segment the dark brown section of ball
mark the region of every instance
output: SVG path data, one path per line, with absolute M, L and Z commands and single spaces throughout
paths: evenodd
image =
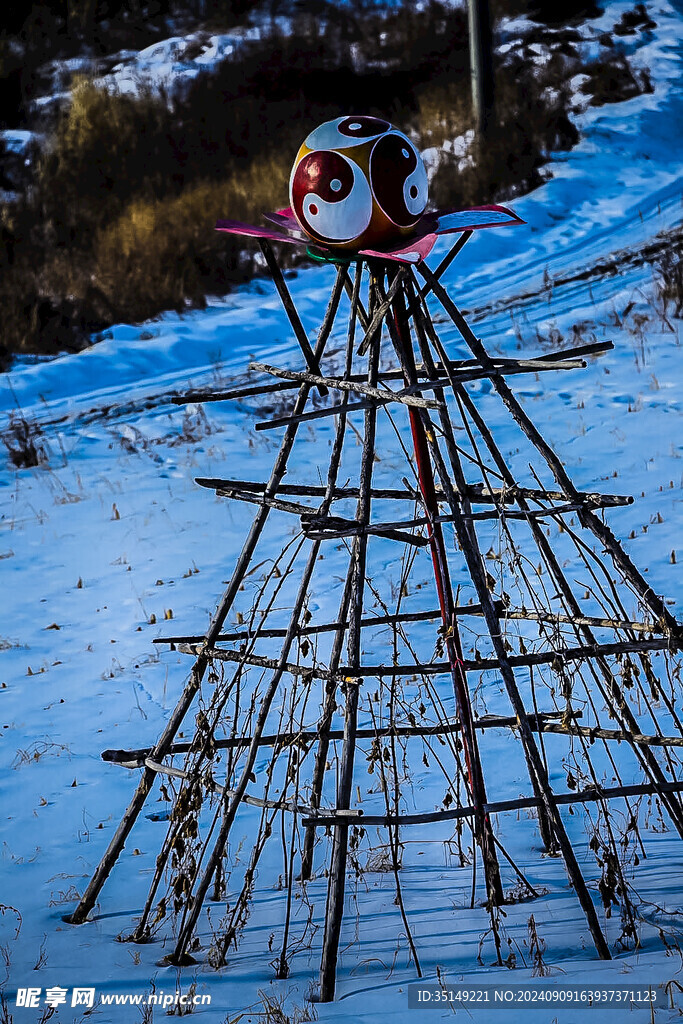
M 341 135 L 362 141 L 364 139 L 373 137 L 391 129 L 390 123 L 381 119 L 370 116 L 360 116 L 356 117 L 350 116 L 340 122 L 337 129 Z
M 404 187 L 407 177 L 414 172 L 417 166 L 417 157 L 413 149 L 403 139 L 396 135 L 387 135 L 379 139 L 372 150 L 370 161 L 370 180 L 375 198 L 384 213 L 396 224 L 402 227 L 410 227 L 420 218 L 408 210 L 404 196 Z

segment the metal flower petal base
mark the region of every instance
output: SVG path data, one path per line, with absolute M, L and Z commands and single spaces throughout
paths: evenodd
M 654 800 L 668 826 L 683 836 L 681 760 L 683 733 L 673 656 L 682 646 L 683 630 L 624 550 L 604 520 L 603 510 L 630 503 L 631 497 L 580 491 L 511 388 L 513 376 L 575 370 L 612 345 L 596 343 L 526 358 L 502 358 L 489 354 L 439 280 L 477 227 L 520 222 L 502 206 L 424 217 L 415 235 L 400 250 L 318 255 L 336 265 L 336 281 L 315 343 L 309 341 L 270 243 L 306 244 L 287 210 L 270 216 L 278 231 L 221 221 L 220 229 L 258 238 L 307 366 L 296 370 L 253 363 L 254 386 L 184 395 L 177 401 L 292 400 L 255 429 L 282 433 L 269 480 L 199 479 L 198 483 L 225 498 L 255 506 L 253 522 L 206 634 L 164 639 L 193 660 L 189 678 L 159 740 L 147 750 L 105 751 L 103 758 L 142 772 L 135 794 L 71 921 L 85 922 L 151 791 L 162 783 L 172 804 L 169 822 L 133 941 L 173 934 L 168 962 L 181 965 L 198 956 L 224 966 L 248 926 L 251 901 L 273 845 L 282 852 L 281 890 L 270 953 L 279 978 L 319 927 L 321 1001 L 334 998 L 349 868 L 360 871 L 360 852 L 377 830 L 385 837 L 382 853 L 416 973 L 420 974 L 420 951 L 405 902 L 405 837 L 432 833 L 472 867 L 472 899 L 485 903 L 497 961 L 502 962 L 500 906 L 514 897 L 542 898 L 506 848 L 502 835 L 537 828 L 546 851 L 561 857 L 599 958 L 611 958 L 606 922 L 613 904 L 620 905 L 621 944 L 639 942 L 633 867 L 647 850 L 647 804 Z M 457 232 L 457 242 L 434 271 L 424 262 L 438 234 Z M 496 437 L 505 416 L 519 428 L 518 454 L 509 455 Z M 223 900 L 212 909 L 213 944 L 200 953 L 207 901 Z M 578 828 L 595 859 L 588 878 L 576 852 Z M 446 348 L 456 331 L 471 354 L 454 360 Z M 419 778 L 431 783 L 429 804 L 421 807 Z M 177 741 L 193 715 L 192 739 Z M 331 335 L 345 342 L 328 353 Z M 325 890 L 324 910 L 311 902 Z M 249 848 L 236 849 L 246 831 Z

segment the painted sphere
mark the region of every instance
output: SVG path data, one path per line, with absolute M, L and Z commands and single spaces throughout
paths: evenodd
M 306 234 L 326 247 L 353 250 L 385 245 L 410 234 L 426 207 L 428 190 L 427 172 L 419 152 L 408 138 L 385 120 L 368 116 L 345 116 L 324 123 L 310 133 L 298 152 L 290 178 L 290 203 L 297 221 Z

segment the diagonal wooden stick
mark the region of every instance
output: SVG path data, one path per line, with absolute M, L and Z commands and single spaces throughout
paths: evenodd
M 348 847 L 348 827 L 340 823 L 334 829 L 329 875 L 320 975 L 319 1001 L 326 1002 L 334 1000 L 338 953 L 343 915 Z M 367 543 L 367 534 L 361 533 L 354 538 L 350 563 L 348 626 L 347 640 L 349 660 L 353 663 L 359 662 L 361 647 L 361 624 L 364 601 Z M 348 678 L 345 685 L 344 735 L 337 788 L 336 807 L 342 811 L 350 809 L 356 742 L 357 717 L 361 679 Z M 363 526 L 370 521 L 371 505 L 372 474 L 375 455 L 375 440 L 377 409 L 372 407 L 365 411 L 365 426 L 361 463 L 356 519 Z M 368 363 L 368 385 L 372 387 L 376 382 L 379 363 L 380 338 L 377 333 L 373 338 Z M 370 291 L 370 309 L 376 306 L 376 279 L 371 274 Z
M 683 628 L 670 613 L 664 602 L 652 589 L 628 556 L 608 526 L 585 505 L 577 513 L 580 523 L 596 536 L 610 556 L 616 568 L 631 585 L 643 603 L 666 629 L 672 649 L 683 648 Z M 562 492 L 568 500 L 575 500 L 579 493 L 573 484 L 560 460 L 527 415 L 503 378 L 492 374 L 491 381 L 507 409 L 547 464 Z M 419 267 L 419 271 L 428 283 L 475 356 L 486 366 L 491 366 L 491 360 L 482 343 L 476 337 L 453 301 L 427 268 Z M 604 696 L 608 695 L 616 715 L 627 731 L 639 732 L 637 721 L 624 699 L 607 663 L 599 659 L 598 664 L 605 683 Z M 546 539 L 541 540 L 538 531 L 534 531 L 538 543 L 547 554 L 557 580 L 572 610 L 580 614 L 578 603 L 557 562 Z M 662 787 L 667 780 L 662 768 L 653 753 L 648 749 L 635 748 L 641 762 L 654 783 Z M 683 837 L 683 810 L 679 798 L 662 790 L 662 799 L 679 834 Z M 590 643 L 594 643 L 595 639 L 589 626 L 583 623 L 581 630 Z M 470 398 L 463 392 L 463 400 L 471 411 L 473 404 Z M 481 417 L 477 417 L 479 421 L 478 428 L 482 431 Z
M 481 342 L 474 334 L 448 293 L 423 263 L 416 268 L 428 284 L 474 354 L 486 368 L 491 368 L 493 386 L 515 420 L 546 462 L 561 489 L 569 500 L 574 500 L 578 493 L 559 459 L 529 418 L 501 375 L 496 373 L 489 355 Z M 601 542 L 622 574 L 631 584 L 647 607 L 669 627 L 673 642 L 683 648 L 683 628 L 669 611 L 661 597 L 655 593 L 618 542 L 610 529 L 592 512 L 585 510 L 578 514 L 583 526 L 591 530 Z
M 205 649 L 200 652 L 179 700 L 150 756 L 156 761 L 161 761 L 170 747 L 190 708 L 199 689 L 210 660 L 208 652 L 214 645 L 250 565 L 253 553 L 270 512 L 269 505 L 263 505 L 257 513 L 238 559 L 229 584 L 212 618 L 205 637 Z M 107 849 L 74 912 L 64 918 L 68 923 L 83 924 L 96 903 L 98 896 L 120 854 L 153 786 L 155 773 L 147 767 L 141 778 L 135 793 Z M 270 497 L 275 494 L 287 468 L 287 463 L 297 434 L 298 424 L 294 423 L 286 430 L 265 494 Z M 315 347 L 318 360 L 322 355 L 338 309 L 338 301 L 330 301 Z M 301 386 L 294 408 L 302 413 L 308 399 L 310 387 L 305 381 Z M 347 270 L 340 267 L 337 276 L 340 289 Z
M 313 373 L 320 374 L 320 367 L 318 358 L 311 347 L 310 343 L 288 289 L 283 275 L 268 241 L 260 239 L 259 244 L 275 284 L 284 308 L 309 369 Z M 338 303 L 341 296 L 345 274 L 338 272 L 332 296 L 333 302 Z M 328 393 L 324 385 L 318 384 L 318 391 L 323 396 Z
M 532 783 L 537 791 L 560 848 L 569 876 L 585 915 L 597 952 L 601 959 L 612 958 L 593 903 L 568 836 L 555 799 L 542 758 L 532 732 L 510 659 L 504 645 L 500 623 L 487 582 L 484 564 L 476 533 L 472 527 L 456 521 L 455 530 L 483 609 L 487 626 L 500 668 L 501 676 L 514 711 L 519 720 L 519 733 L 528 763 Z M 427 431 L 434 463 L 451 510 L 457 515 L 460 504 L 433 433 Z M 457 484 L 464 478 L 457 450 L 445 433 L 449 459 Z M 428 281 L 441 299 L 441 292 L 451 301 L 440 284 L 429 274 Z M 421 411 L 417 414 L 427 420 L 427 413 Z M 423 268 L 417 267 L 426 276 Z

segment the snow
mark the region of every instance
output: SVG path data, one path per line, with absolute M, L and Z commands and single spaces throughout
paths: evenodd
M 255 433 L 252 424 L 263 416 L 256 403 L 177 407 L 169 402 L 172 392 L 241 379 L 252 358 L 299 368 L 301 361 L 272 284 L 260 278 L 200 312 L 166 315 L 141 326 L 119 324 L 87 351 L 48 361 L 19 362 L 0 383 L 3 417 L 17 410 L 41 426 L 49 464 L 15 471 L 6 459 L 0 468 L 2 599 L 0 710 L 2 903 L 21 913 L 21 927 L 11 909 L 0 916 L 0 943 L 9 953 L 9 977 L 3 983 L 15 1021 L 38 1020 L 38 1013 L 13 1007 L 17 986 L 92 985 L 103 993 L 176 989 L 176 970 L 156 965 L 168 947 L 115 943 L 140 912 L 161 842 L 166 805 L 153 794 L 100 898 L 94 921 L 76 929 L 61 920 L 86 884 L 133 793 L 138 774 L 100 761 L 103 748 L 146 746 L 157 738 L 189 670 L 186 659 L 151 642 L 170 632 L 201 632 L 208 622 L 252 520 L 249 507 L 219 499 L 193 482 L 198 475 L 264 479 L 273 460 L 280 432 Z M 447 273 L 448 288 L 468 310 L 477 334 L 495 352 L 535 354 L 551 332 L 614 341 L 615 349 L 582 370 L 517 379 L 514 390 L 563 459 L 578 486 L 634 494 L 638 501 L 607 516 L 629 553 L 681 616 L 683 457 L 680 326 L 660 305 L 651 266 L 624 257 L 681 221 L 683 5 L 657 0 L 647 8 L 659 27 L 628 42 L 652 73 L 655 93 L 581 113 L 582 142 L 554 162 L 552 180 L 512 205 L 528 226 L 479 232 Z M 657 925 L 673 940 L 680 935 L 682 847 L 671 831 L 647 835 L 649 855 L 637 878 L 641 896 L 664 910 L 645 909 L 642 952 L 619 953 L 611 963 L 598 962 L 561 862 L 540 856 L 534 823 L 499 814 L 500 835 L 534 885 L 547 887 L 546 897 L 506 907 L 505 933 L 528 962 L 527 921 L 534 914 L 552 981 L 605 983 L 681 981 L 681 956 L 658 940 Z M 469 910 L 470 871 L 448 858 L 440 831 L 407 835 L 403 890 L 427 980 L 436 981 L 436 965 L 447 981 L 522 983 L 533 976 L 519 954 L 515 971 L 492 968 L 490 939 L 476 956 L 488 920 L 482 907 Z M 337 1003 L 315 1007 L 320 1021 L 418 1020 L 407 1008 L 406 986 L 416 980 L 403 942 L 391 875 L 370 872 L 355 885 L 343 935 L 351 942 L 358 910 L 358 940 L 341 956 Z M 275 848 L 261 862 L 253 910 L 239 951 L 222 972 L 201 965 L 182 971 L 181 984 L 213 996 L 213 1006 L 196 1009 L 197 1020 L 256 1019 L 263 991 L 301 1006 L 317 971 L 321 933 L 293 961 L 288 982 L 274 982 L 268 936 L 280 929 L 284 893 L 275 888 L 283 864 Z M 329 266 L 289 275 L 289 284 L 307 330 L 319 324 L 334 276 Z M 488 787 L 502 798 L 524 789 L 507 734 L 486 747 Z M 314 479 L 326 469 L 331 421 L 323 420 L 295 450 L 290 479 Z M 415 775 L 415 807 L 433 807 L 441 801 L 440 781 L 419 765 Z M 340 595 L 331 554 L 326 587 L 318 584 L 311 608 L 325 615 Z M 140 58 L 170 71 L 184 63 L 180 51 L 167 44 Z M 500 431 L 504 422 L 481 382 L 471 391 Z M 272 521 L 270 554 L 291 537 L 285 516 Z M 595 870 L 585 834 L 578 826 L 571 834 L 581 863 Z M 320 924 L 326 883 L 320 874 L 308 887 Z M 128 1023 L 138 1012 L 100 1008 L 94 1020 Z M 619 252 L 618 272 L 579 276 Z M 395 573 L 389 542 L 378 545 L 378 563 Z M 601 20 L 609 28 L 629 5 L 613 3 Z M 253 834 L 254 815 L 247 810 L 234 841 Z M 519 436 L 510 426 L 503 448 L 514 462 Z M 577 1011 L 560 1007 L 552 1013 L 560 1024 L 575 1024 Z M 465 354 L 453 332 L 443 334 L 454 358 Z M 678 1020 L 678 1010 L 655 1010 L 657 1023 Z M 377 473 L 389 481 L 397 463 L 387 458 Z M 558 745 L 553 779 L 565 787 Z M 623 1020 L 623 1011 L 600 1011 L 600 1021 Z M 491 692 L 488 711 L 505 707 L 504 697 Z M 645 1024 L 651 1012 L 638 1008 L 627 1019 Z M 451 1010 L 433 1009 L 427 1020 L 449 1019 Z M 203 54 L 206 60 L 224 44 L 215 37 Z M 333 350 L 344 344 L 342 325 L 331 338 Z M 504 1019 L 517 1024 L 523 1015 L 509 1009 Z M 54 1020 L 75 1019 L 62 1007 Z M 620 922 L 607 923 L 613 941 Z
M 451 140 L 447 140 L 441 147 L 430 147 L 420 152 L 427 169 L 429 181 L 431 182 L 444 156 L 449 154 L 460 158 L 458 162 L 458 169 L 463 170 L 473 159 L 470 151 L 474 141 L 474 131 L 470 129 L 463 134 Z
M 238 46 L 246 40 L 258 38 L 258 28 L 236 29 L 229 33 L 210 34 L 206 32 L 195 32 L 184 37 L 176 36 L 151 45 L 134 55 L 128 55 L 101 79 L 102 83 L 123 93 L 136 93 L 143 83 L 148 87 L 158 88 L 192 79 L 202 72 L 211 70 L 220 62 L 233 54 Z
M 0 138 L 4 143 L 8 151 L 15 153 L 22 153 L 33 139 L 35 136 L 33 132 L 22 129 L 5 129 L 0 132 Z

